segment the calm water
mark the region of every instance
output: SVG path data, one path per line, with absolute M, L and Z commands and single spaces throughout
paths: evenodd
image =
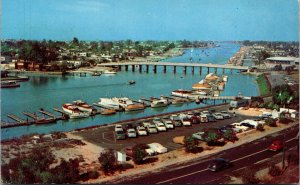
M 135 72 L 127 71 L 129 72 L 122 71 L 115 75 L 103 75 L 99 77 L 89 76 L 85 77 L 73 76 L 62 77 L 56 76 L 31 76 L 29 81 L 21 83 L 21 87 L 13 89 L 1 89 L 1 119 L 4 121 L 10 121 L 6 114 L 13 113 L 24 119 L 23 111 L 36 112 L 41 108 L 52 111 L 54 107 L 60 108 L 63 103 L 71 102 L 80 99 L 85 101 L 91 104 L 98 101 L 99 97 L 114 97 L 125 96 L 137 100 L 142 97 L 148 98 L 153 96 L 158 97 L 161 95 L 170 95 L 173 90 L 181 88 L 186 89 L 191 89 L 192 84 L 196 83 L 205 77 L 206 73 L 206 69 L 202 70 L 202 75 L 200 76 L 197 68 L 195 68 L 195 74 L 191 75 L 191 69 L 188 68 L 186 76 L 184 75 L 181 68 L 177 68 L 177 74 L 172 74 L 172 68 L 167 68 L 168 73 L 163 73 L 161 67 L 158 67 L 157 74 L 152 73 L 152 71 L 139 73 L 137 69 Z M 143 111 L 128 113 L 117 113 L 116 115 L 108 116 L 96 115 L 98 116 L 83 119 L 64 121 L 60 121 L 53 124 L 44 125 L 1 129 L 1 139 L 6 139 L 32 133 L 49 133 L 53 131 L 67 131 L 94 125 L 99 125 L 129 119 L 186 109 L 207 106 L 204 104 L 198 105 L 194 103 L 191 103 L 180 106 L 171 105 L 165 108 L 154 109 L 149 107 Z M 226 70 L 225 72 L 229 77 L 225 90 L 220 95 L 237 95 L 240 91 L 243 95 L 250 96 L 258 95 L 258 90 L 253 76 L 245 75 L 241 75 L 234 72 L 233 74 Z M 215 48 L 205 49 L 210 56 L 196 56 L 202 58 L 200 62 L 224 64 L 240 47 L 234 44 L 222 44 L 221 47 Z M 189 61 L 192 50 L 186 50 L 185 55 L 171 59 L 167 61 Z M 130 85 L 126 83 L 130 80 L 136 80 L 136 85 Z M 192 53 L 195 54 L 197 49 L 194 49 Z M 198 48 L 198 54 L 202 52 Z M 221 69 L 217 74 L 221 74 Z

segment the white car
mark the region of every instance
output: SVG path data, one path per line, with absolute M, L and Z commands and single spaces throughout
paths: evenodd
M 129 128 L 127 131 L 127 137 L 129 138 L 133 138 L 137 137 L 137 134 L 135 129 L 133 128 Z
M 213 113 L 215 114 L 211 114 L 213 115 L 215 119 L 219 120 L 223 120 L 224 118 L 222 114 L 220 113 Z
M 185 117 L 186 118 L 182 118 L 181 121 L 183 126 L 191 126 L 191 122 L 189 118 Z
M 155 123 L 155 125 L 158 131 L 167 131 L 166 127 L 165 126 L 162 122 L 159 122 Z
M 178 115 L 176 114 L 172 114 L 170 117 L 171 120 L 174 121 L 180 121 L 180 119 Z
M 192 112 L 188 112 L 186 115 L 189 119 L 195 114 Z
M 236 128 L 235 131 L 239 132 L 243 132 L 249 130 L 249 127 L 240 125 L 240 123 L 231 123 L 233 124 L 230 124 Z M 238 129 L 240 130 L 237 130 Z
M 192 137 L 197 139 L 200 140 L 205 140 L 203 138 L 203 134 L 206 132 L 198 132 L 193 134 L 192 133 Z
M 115 126 L 115 131 L 123 130 L 123 129 L 122 125 L 118 124 L 116 125 Z
M 153 118 L 153 123 L 155 124 L 160 122 L 161 124 L 161 119 L 157 117 Z
M 224 111 L 221 111 L 220 113 L 223 117 L 223 118 L 227 119 L 231 118 L 231 116 L 228 112 Z
M 166 128 L 170 128 L 173 129 L 174 127 L 174 126 L 171 120 L 166 119 L 162 119 L 162 121 Z
M 258 122 L 253 120 L 247 119 L 241 122 L 240 123 L 240 124 L 245 123 L 249 123 L 249 124 L 254 126 L 254 128 L 256 128 L 258 124 Z
M 148 144 L 149 148 L 153 150 L 154 152 L 159 154 L 166 153 L 168 151 L 167 148 L 158 143 L 152 143 Z
M 145 128 L 146 127 L 140 126 L 137 127 L 137 132 L 139 136 L 147 135 L 147 132 Z
M 147 132 L 150 133 L 158 133 L 156 126 L 152 124 L 149 124 L 146 128 Z

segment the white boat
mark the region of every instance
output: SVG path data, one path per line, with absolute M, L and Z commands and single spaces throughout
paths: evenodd
M 90 114 L 89 113 L 80 111 L 77 107 L 77 106 L 74 105 L 69 103 L 65 103 L 67 104 L 63 104 L 62 107 L 63 111 L 67 113 L 68 115 L 69 113 L 69 117 L 72 118 L 82 118 L 89 117 Z
M 118 72 L 106 70 L 101 74 L 116 74 Z
M 100 101 L 94 104 L 94 105 L 105 108 L 113 110 L 118 110 L 122 109 L 122 108 L 118 102 L 119 101 L 116 101 L 111 98 L 99 98 Z
M 199 96 L 200 95 L 192 91 L 188 90 L 179 89 L 174 91 L 173 91 L 170 93 L 174 96 L 188 98 L 197 99 Z
M 226 82 L 228 81 L 228 76 L 224 75 L 223 77 L 223 81 Z
M 81 111 L 91 113 L 94 111 L 96 111 L 93 107 L 89 105 L 85 102 L 84 102 L 81 100 L 76 100 L 75 102 L 74 100 L 74 105 Z
M 152 108 L 163 107 L 167 106 L 169 104 L 168 101 L 169 100 L 163 99 L 159 99 L 161 100 L 156 100 L 152 101 L 150 105 L 151 105 Z
M 140 103 L 136 103 L 136 104 L 130 99 L 126 97 L 116 98 L 117 97 L 113 98 L 112 99 L 112 100 L 118 103 L 119 103 L 120 106 L 126 110 L 124 111 L 130 111 L 141 110 L 145 109 L 145 108 L 144 104 Z

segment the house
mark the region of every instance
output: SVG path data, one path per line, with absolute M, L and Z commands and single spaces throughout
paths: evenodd
M 273 68 L 277 65 L 281 65 L 282 67 L 282 69 L 284 69 L 290 66 L 296 66 L 296 68 L 299 68 L 299 58 L 293 57 L 270 57 L 268 58 L 267 58 L 265 63 L 268 69 L 269 68 Z

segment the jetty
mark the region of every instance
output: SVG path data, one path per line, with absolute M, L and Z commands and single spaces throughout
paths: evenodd
M 26 123 L 28 122 L 20 118 L 13 114 L 8 114 L 7 116 L 12 119 L 18 122 L 19 123 Z

